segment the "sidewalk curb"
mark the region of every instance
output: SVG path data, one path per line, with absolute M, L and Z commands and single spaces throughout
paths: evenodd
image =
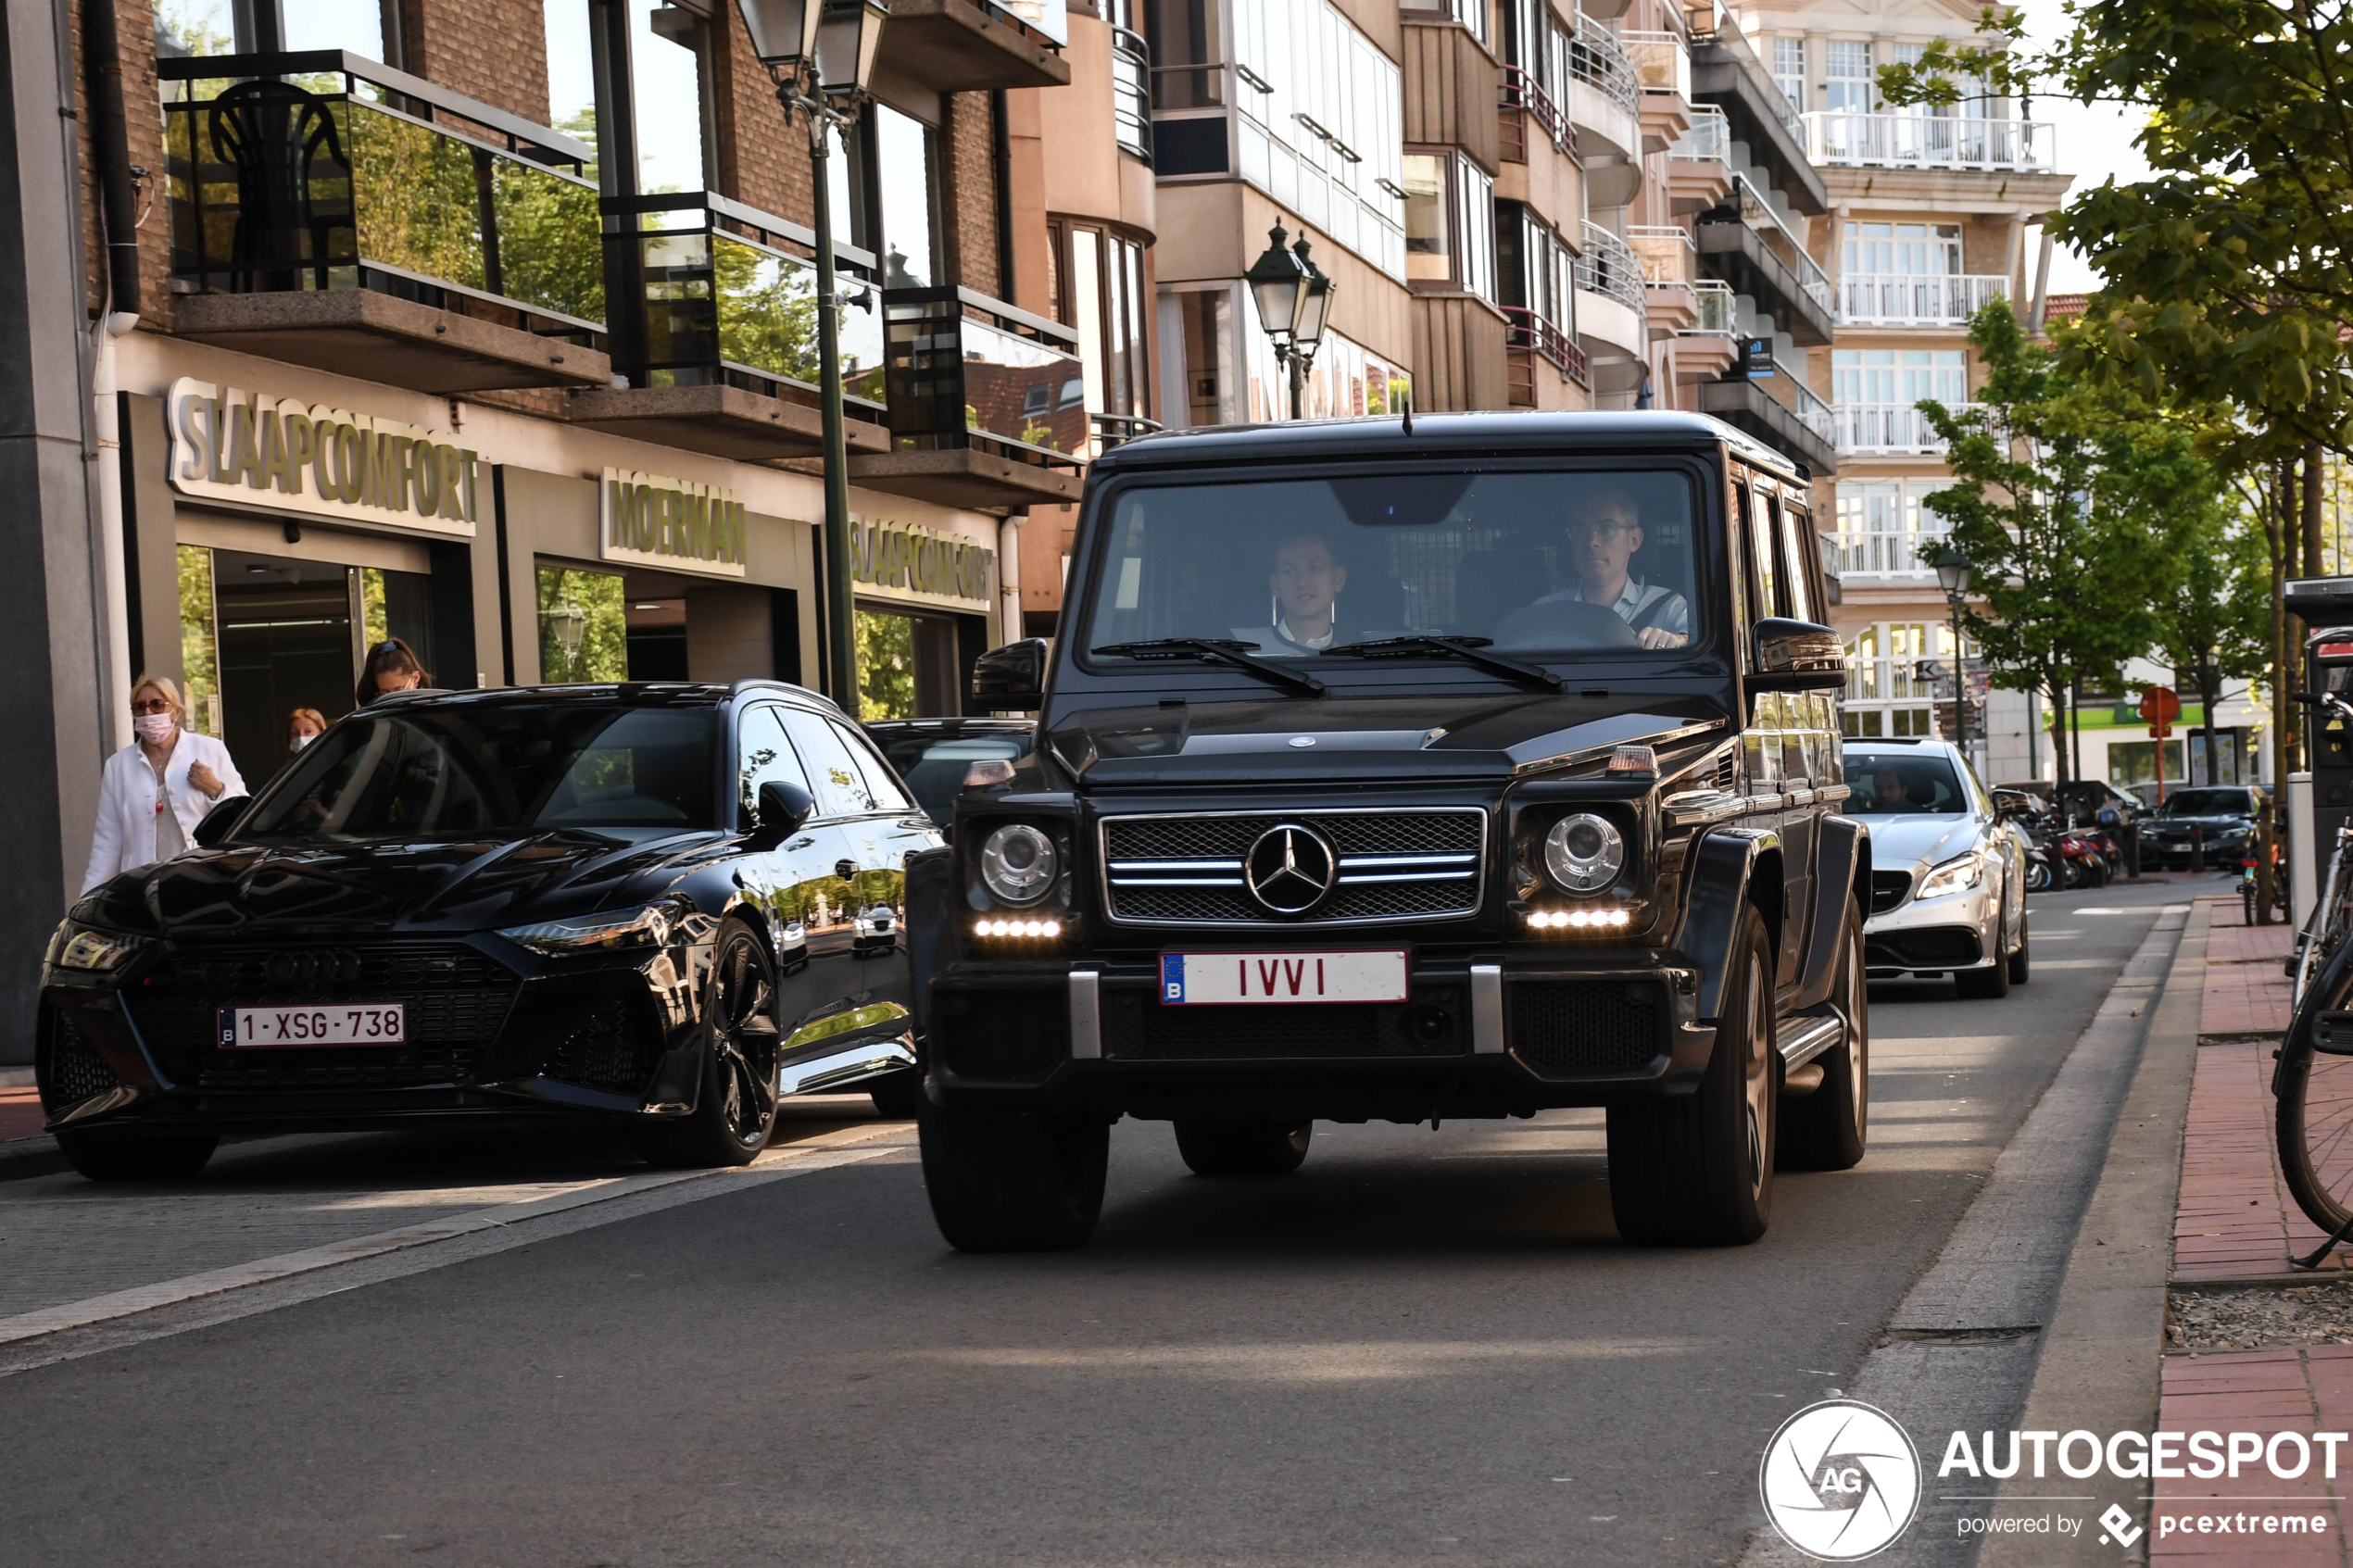
M 2020 1430 L 2149 1431 L 2157 1416 L 2183 1135 L 2197 1047 L 2208 942 L 2215 900 L 2199 899 L 2194 905 L 2143 1043 L 2142 1055 L 2112 1132 L 2099 1178 L 2080 1225 L 2018 1425 Z M 2042 1568 L 2051 1564 L 2118 1562 L 2117 1550 L 2089 1520 L 2081 1534 L 1987 1537 L 1977 1559 L 1981 1568 Z M 2149 1506 L 2136 1498 L 2146 1483 L 2123 1483 L 2123 1504 L 2145 1529 Z M 2052 1481 L 2022 1475 L 2000 1487 L 2003 1492 L 2048 1492 Z M 2147 1561 L 2145 1535 L 2123 1555 L 2127 1561 Z

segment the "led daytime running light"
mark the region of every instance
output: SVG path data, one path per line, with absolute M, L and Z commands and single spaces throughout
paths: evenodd
M 1585 929 L 1624 929 L 1630 924 L 1630 912 L 1623 908 L 1605 909 L 1540 909 L 1529 911 L 1527 918 L 1530 927 L 1539 930 Z
M 983 937 L 1005 937 L 1048 939 L 1058 937 L 1062 931 L 1061 922 L 1051 919 L 1028 919 L 991 918 L 977 921 L 973 927 L 975 935 Z

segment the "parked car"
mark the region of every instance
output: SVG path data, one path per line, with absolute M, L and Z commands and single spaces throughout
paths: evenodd
M 1126 442 L 1090 465 L 1059 641 L 1013 643 L 977 660 L 975 707 L 1039 712 L 1038 745 L 1002 781 L 955 795 L 950 848 L 910 862 L 907 916 L 926 1047 L 919 1141 L 933 1214 L 953 1246 L 982 1250 L 1076 1246 L 1091 1234 L 1102 1201 L 1110 1123 L 1124 1115 L 1172 1121 L 1184 1160 L 1202 1176 L 1275 1178 L 1301 1165 L 1315 1122 L 1522 1117 L 1551 1107 L 1607 1107 L 1611 1202 L 1620 1235 L 1639 1243 L 1743 1243 L 1767 1229 L 1776 1167 L 1847 1168 L 1863 1158 L 1868 1098 L 1861 928 L 1871 852 L 1861 820 L 1842 815 L 1834 707 L 1845 657 L 1828 626 L 1806 477 L 1761 443 L 1700 415 L 1514 412 L 1203 429 Z
M 2165 869 L 2187 869 L 2191 863 L 2193 831 L 2202 839 L 2206 867 L 2217 871 L 2237 867 L 2246 858 L 2262 806 L 2261 792 L 2251 785 L 2175 787 L 2141 829 L 2143 862 Z
M 950 821 L 952 800 L 975 761 L 1013 760 L 1026 754 L 1034 744 L 1035 723 L 1030 720 L 982 718 L 947 718 L 869 721 L 863 726 L 928 815 L 943 828 Z
M 942 844 L 878 753 L 822 697 L 776 682 L 724 686 L 638 684 L 403 695 L 339 719 L 255 798 L 205 820 L 193 853 L 105 883 L 75 905 L 44 960 L 35 1048 L 36 1077 L 50 1127 L 74 1167 L 94 1179 L 185 1175 L 201 1167 L 223 1132 L 407 1124 L 418 1119 L 610 1119 L 629 1128 L 653 1160 L 706 1166 L 749 1161 L 767 1143 L 780 1095 L 862 1087 L 903 1106 L 916 1057 L 906 953 L 856 929 L 858 898 L 898 901 L 905 856 Z
M 1870 824 L 1872 851 L 1871 910 L 1865 933 L 1866 961 L 1870 978 L 1952 978 L 1962 997 L 2000 997 L 2030 974 L 2030 933 L 2025 899 L 2028 868 L 2025 839 L 1996 807 L 1957 746 L 1944 742 L 1872 737 L 1851 739 L 1843 745 L 1849 811 Z

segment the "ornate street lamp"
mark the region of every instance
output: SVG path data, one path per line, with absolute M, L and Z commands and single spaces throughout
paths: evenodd
M 1948 600 L 1954 637 L 1954 669 L 1956 687 L 1956 718 L 1958 743 L 1966 758 L 1967 735 L 1967 684 L 1966 661 L 1962 653 L 1961 614 L 1974 571 L 1967 557 L 1948 543 L 1938 551 L 1931 561 L 1940 585 Z
M 833 227 L 827 164 L 832 132 L 855 123 L 864 107 L 887 7 L 881 0 L 737 0 L 756 56 L 770 75 L 788 121 L 799 111 L 809 126 L 814 201 L 825 516 L 824 524 L 824 595 L 830 696 L 853 719 L 859 711 L 852 589 L 849 569 L 849 530 L 844 398 Z
M 565 675 L 568 680 L 576 671 L 579 651 L 584 641 L 586 615 L 577 603 L 568 596 L 549 609 L 547 620 L 566 662 Z
M 1262 325 L 1288 375 L 1290 418 L 1299 419 L 1304 378 L 1325 330 L 1335 282 L 1309 259 L 1309 244 L 1304 236 L 1288 245 L 1286 230 L 1278 221 L 1270 231 L 1270 245 L 1244 274 L 1257 305 Z

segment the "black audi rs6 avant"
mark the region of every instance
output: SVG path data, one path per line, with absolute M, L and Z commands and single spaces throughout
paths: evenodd
M 621 684 L 399 695 L 339 720 L 254 798 L 217 807 L 189 853 L 105 883 L 76 903 L 45 955 L 35 1067 L 49 1125 L 75 1167 L 93 1179 L 167 1177 L 201 1169 L 222 1133 L 384 1126 L 424 1119 L 611 1118 L 629 1125 L 649 1160 L 678 1164 L 744 1163 L 765 1147 L 781 1096 L 864 1088 L 888 1111 L 912 1110 L 915 1061 L 902 915 L 905 857 L 942 839 L 868 740 L 823 697 L 777 682 L 718 685 Z

